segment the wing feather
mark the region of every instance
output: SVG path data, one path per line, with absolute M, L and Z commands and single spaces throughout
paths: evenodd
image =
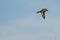
M 45 19 L 45 12 L 43 12 L 42 15 L 43 19 Z

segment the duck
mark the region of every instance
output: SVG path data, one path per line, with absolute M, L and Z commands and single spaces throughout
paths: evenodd
M 37 13 L 41 13 L 41 14 L 44 20 L 45 18 L 45 12 L 48 11 L 46 8 L 42 8 L 39 12 L 38 10 Z

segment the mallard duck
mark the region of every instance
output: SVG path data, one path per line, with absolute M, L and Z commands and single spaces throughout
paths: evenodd
M 37 13 L 41 13 L 44 20 L 45 18 L 45 12 L 48 11 L 46 8 L 41 9 L 43 10 L 37 11 Z

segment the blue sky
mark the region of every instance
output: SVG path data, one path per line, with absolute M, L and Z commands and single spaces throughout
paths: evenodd
M 51 40 L 49 39 L 54 40 L 55 40 L 55 36 L 56 38 L 57 39 L 59 40 L 60 36 L 60 7 L 59 3 L 60 5 L 60 0 L 0 0 L 0 40 Z M 42 9 L 43 8 L 47 8 L 48 10 L 48 12 L 46 12 L 46 18 L 44 21 L 41 16 L 41 15 L 36 13 L 37 11 Z

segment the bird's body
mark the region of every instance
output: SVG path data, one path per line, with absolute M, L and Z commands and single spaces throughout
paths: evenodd
M 41 13 L 44 20 L 45 18 L 45 12 L 48 11 L 46 8 L 41 9 L 43 10 L 37 11 L 37 13 Z

